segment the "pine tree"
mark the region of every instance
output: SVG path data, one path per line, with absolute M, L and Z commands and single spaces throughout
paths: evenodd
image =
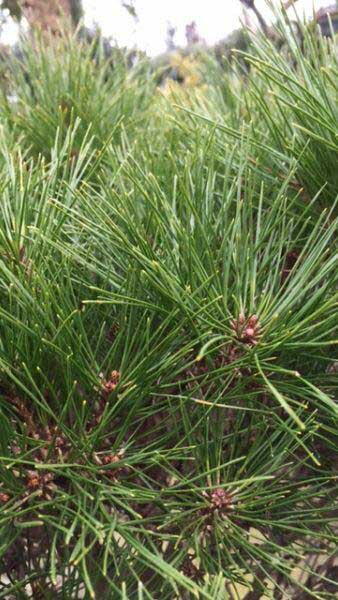
M 178 87 L 164 97 L 147 59 L 128 68 L 121 52 L 116 51 L 114 68 L 71 33 L 50 38 L 36 34 L 7 76 L 16 98 L 1 94 L 0 340 L 0 598 L 65 598 L 253 600 L 260 598 L 329 600 L 337 597 L 337 295 L 337 56 L 333 42 L 302 26 L 302 48 L 285 21 L 280 20 L 280 34 L 286 37 L 287 49 L 283 55 L 265 36 L 255 38 L 237 66 L 225 71 L 208 55 L 199 54 L 202 84 L 195 88 Z M 251 67 L 243 75 L 243 60 Z

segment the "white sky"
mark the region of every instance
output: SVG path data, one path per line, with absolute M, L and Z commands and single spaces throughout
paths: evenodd
M 119 44 L 129 46 L 137 46 L 152 55 L 159 54 L 165 50 L 165 40 L 168 21 L 177 27 L 175 42 L 179 45 L 185 45 L 185 25 L 193 20 L 196 21 L 199 34 L 210 44 L 214 43 L 225 36 L 233 30 L 240 26 L 240 20 L 243 16 L 242 6 L 239 0 L 134 0 L 134 5 L 140 21 L 136 23 L 123 6 L 121 0 L 82 0 L 86 15 L 85 19 L 86 25 L 92 25 L 95 21 L 100 27 L 104 35 L 113 37 Z M 311 16 L 314 9 L 330 4 L 330 0 L 298 0 L 296 5 L 298 13 L 302 15 Z M 256 5 L 268 20 L 269 14 L 265 0 L 256 0 Z M 279 4 L 277 0 L 272 4 Z M 254 17 L 251 22 L 255 23 Z
M 243 7 L 239 0 L 134 0 L 134 5 L 139 18 L 137 24 L 122 5 L 123 0 L 82 0 L 85 13 L 85 25 L 92 26 L 96 21 L 105 36 L 113 38 L 119 44 L 131 47 L 135 46 L 154 56 L 164 51 L 167 27 L 169 22 L 177 28 L 175 39 L 176 45 L 185 45 L 185 25 L 194 20 L 197 24 L 198 31 L 208 44 L 212 44 L 223 38 L 232 31 L 240 26 L 240 21 L 243 17 Z M 330 0 L 298 0 L 295 5 L 299 14 L 309 16 L 313 15 L 313 10 L 331 4 Z M 8 20 L 1 33 L 1 42 L 5 44 L 12 44 L 18 39 L 18 25 L 12 20 Z M 256 5 L 264 15 L 269 21 L 269 11 L 267 7 L 267 0 L 256 0 Z M 279 4 L 279 0 L 269 0 L 274 5 Z M 255 18 L 251 16 L 251 22 L 255 26 Z M 294 9 L 290 8 L 291 14 Z

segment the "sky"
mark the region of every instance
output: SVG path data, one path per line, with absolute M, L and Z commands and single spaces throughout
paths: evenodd
M 95 22 L 100 26 L 104 35 L 113 37 L 119 44 L 129 46 L 137 46 L 153 56 L 165 51 L 165 41 L 168 22 L 177 28 L 175 40 L 177 45 L 185 45 L 185 25 L 194 20 L 197 24 L 198 31 L 208 44 L 212 44 L 223 38 L 229 33 L 240 26 L 240 20 L 243 16 L 242 6 L 239 0 L 134 0 L 134 5 L 139 18 L 137 24 L 123 6 L 121 0 L 83 0 L 86 24 L 90 26 Z M 330 4 L 330 0 L 299 0 L 295 5 L 299 14 L 304 14 L 309 18 L 313 13 L 313 9 L 317 10 L 322 6 Z M 256 0 L 256 5 L 268 20 L 270 15 L 265 0 Z M 256 23 L 253 17 L 252 24 Z M 274 5 L 279 1 L 275 0 Z
M 149 55 L 155 56 L 166 50 L 165 42 L 168 23 L 172 24 L 176 29 L 175 43 L 180 46 L 185 44 L 185 26 L 192 21 L 196 22 L 199 34 L 210 45 L 215 43 L 240 26 L 243 15 L 243 9 L 239 0 L 134 0 L 134 4 L 138 17 L 137 22 L 131 17 L 126 9 L 122 6 L 123 0 L 82 0 L 85 13 L 85 24 L 92 27 L 94 23 L 99 25 L 104 35 L 116 40 L 118 44 L 130 47 L 137 47 L 146 51 Z M 330 0 L 298 0 L 295 5 L 299 14 L 309 17 L 322 6 L 330 4 Z M 12 20 L 8 20 L 1 33 L 1 42 L 5 44 L 12 44 L 18 39 L 18 25 Z M 256 5 L 268 21 L 271 17 L 267 5 L 267 0 L 255 0 Z M 278 0 L 270 0 L 274 5 L 278 4 Z M 256 19 L 252 16 L 252 26 Z M 294 9 L 289 9 L 292 14 Z

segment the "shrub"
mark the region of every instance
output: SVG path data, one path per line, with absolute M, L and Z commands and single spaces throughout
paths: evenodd
M 4 95 L 1 128 L 2 158 L 0 354 L 1 383 L 0 598 L 225 598 L 336 598 L 337 482 L 337 363 L 333 357 L 337 336 L 337 143 L 335 81 L 338 61 L 331 46 L 308 35 L 303 55 L 291 36 L 287 42 L 297 61 L 279 57 L 268 42 L 259 43 L 246 59 L 253 66 L 244 78 L 235 70 L 222 75 L 211 59 L 207 85 L 164 97 L 155 87 L 147 62 L 128 70 L 121 59 L 113 69 L 71 38 L 25 50 L 27 59 L 11 76 L 18 100 L 11 104 Z

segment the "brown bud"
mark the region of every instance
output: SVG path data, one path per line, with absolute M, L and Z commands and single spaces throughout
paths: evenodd
M 248 337 L 253 337 L 255 334 L 255 330 L 251 327 L 249 327 L 245 329 L 245 335 Z
M 102 464 L 105 465 L 116 463 L 120 461 L 120 459 L 118 455 L 107 455 L 103 457 L 102 458 Z
M 116 370 L 113 370 L 110 375 L 110 378 L 102 383 L 102 387 L 103 393 L 106 397 L 107 396 L 112 392 L 114 391 L 119 382 L 120 378 L 120 372 Z
M 258 316 L 254 314 L 247 318 L 247 320 L 242 312 L 237 319 L 231 321 L 230 323 L 235 335 L 237 340 L 245 344 L 250 345 L 256 345 L 260 336 L 260 326 L 258 320 Z
M 216 488 L 209 492 L 205 492 L 204 495 L 208 501 L 208 506 L 202 509 L 201 513 L 210 517 L 217 511 L 219 515 L 226 516 L 230 512 L 231 512 L 234 506 L 234 498 L 232 494 L 228 491 L 223 488 Z
M 28 471 L 27 474 L 27 480 L 26 484 L 28 488 L 34 488 L 32 489 L 39 487 L 40 483 L 40 478 L 39 474 L 35 471 Z
M 215 488 L 210 494 L 210 501 L 214 508 L 224 510 L 232 507 L 233 501 L 232 495 L 227 491 L 222 488 Z

